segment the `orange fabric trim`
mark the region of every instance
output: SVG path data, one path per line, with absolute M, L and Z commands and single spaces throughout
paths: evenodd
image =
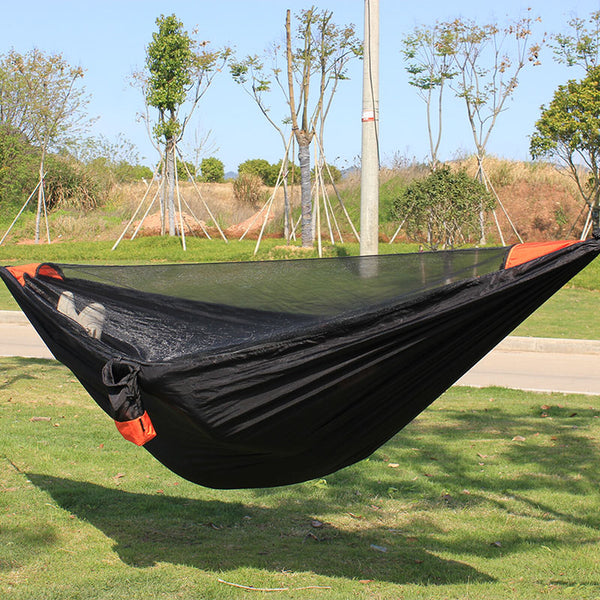
M 116 427 L 125 439 L 139 446 L 142 446 L 157 435 L 148 413 L 144 411 L 144 414 L 139 418 L 123 422 L 115 421 Z
M 507 257 L 505 265 L 505 269 L 511 268 L 567 247 L 579 242 L 575 240 L 560 240 L 562 241 L 538 242 L 518 244 L 511 248 Z
M 56 269 L 49 265 L 40 263 L 32 263 L 30 264 L 11 267 L 7 267 L 7 269 L 17 280 L 22 286 L 25 286 L 25 281 L 24 276 L 25 274 L 32 278 L 38 275 L 57 278 L 58 279 L 63 279 L 62 277 Z

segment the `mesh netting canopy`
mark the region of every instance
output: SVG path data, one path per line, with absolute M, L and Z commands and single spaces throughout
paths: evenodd
M 97 403 L 113 419 L 124 436 L 141 445 L 172 470 L 194 482 L 217 488 L 258 487 L 288 484 L 322 476 L 365 458 L 399 431 L 600 252 L 600 241 L 520 244 L 514 247 L 367 257 L 239 263 L 134 266 L 106 266 L 42 264 L 0 268 L 0 275 L 55 357 L 70 368 Z

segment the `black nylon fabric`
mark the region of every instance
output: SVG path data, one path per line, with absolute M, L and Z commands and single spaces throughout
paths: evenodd
M 109 362 L 114 373 L 125 373 L 124 393 L 136 412 L 147 410 L 158 435 L 144 447 L 171 470 L 196 483 L 217 488 L 262 487 L 288 484 L 323 476 L 365 458 L 404 427 L 557 290 L 600 253 L 600 242 L 589 240 L 510 269 L 502 269 L 508 248 L 339 259 L 139 267 L 107 267 L 59 265 L 64 281 L 42 276 L 28 279 L 24 288 L 3 268 L 0 275 L 55 356 L 73 371 L 99 405 L 114 419 L 124 420 L 114 406 L 114 392 L 101 375 Z M 56 310 L 58 299 L 64 291 L 72 292 L 78 312 L 93 303 L 101 303 L 107 311 L 100 339 L 88 336 L 80 325 Z M 131 389 L 139 394 L 139 404 L 132 400 Z

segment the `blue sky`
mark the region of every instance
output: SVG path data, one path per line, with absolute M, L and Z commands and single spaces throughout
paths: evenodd
M 210 41 L 213 46 L 231 45 L 239 55 L 262 53 L 270 43 L 283 40 L 286 8 L 297 12 L 313 3 L 296 0 L 201 0 L 193 1 L 131 0 L 59 0 L 47 1 L 22 0 L 15 2 L 2 1 L 0 54 L 13 49 L 23 53 L 35 47 L 49 53 L 62 53 L 70 63 L 85 68 L 84 86 L 91 95 L 89 114 L 98 118 L 93 131 L 114 141 L 120 133 L 135 144 L 148 165 L 157 159 L 144 127 L 135 116 L 144 108 L 140 92 L 129 85 L 130 74 L 144 66 L 145 52 L 159 14 L 176 14 L 190 31 L 197 26 L 200 37 Z M 525 15 L 527 7 L 543 19 L 534 36 L 566 31 L 566 21 L 573 16 L 585 17 L 600 7 L 600 0 L 577 0 L 569 5 L 558 0 L 505 0 L 501 3 L 469 0 L 439 1 L 380 0 L 380 141 L 382 162 L 390 162 L 395 154 L 423 161 L 428 151 L 424 105 L 409 84 L 400 52 L 402 37 L 416 26 L 461 16 L 484 23 L 494 19 L 501 23 Z M 275 163 L 282 155 L 281 140 L 248 95 L 224 72 L 217 77 L 198 107 L 189 135 L 211 131 L 211 141 L 218 149 L 212 152 L 224 162 L 226 170 L 236 170 L 239 163 L 250 158 L 265 158 Z M 506 111 L 499 118 L 487 148 L 490 153 L 507 158 L 527 159 L 530 136 L 541 104 L 549 102 L 556 87 L 568 79 L 581 77 L 582 72 L 555 63 L 547 47 L 541 57 L 542 65 L 523 72 L 520 85 Z M 326 153 L 329 161 L 342 168 L 354 163 L 360 152 L 361 135 L 362 65 L 358 60 L 350 69 L 351 79 L 340 84 L 326 131 Z M 446 108 L 446 123 L 440 158 L 444 159 L 473 152 L 473 144 L 463 104 L 453 99 Z M 362 39 L 364 0 L 315 0 L 314 5 L 332 10 L 337 24 L 354 23 Z M 272 115 L 285 115 L 280 96 L 273 96 Z

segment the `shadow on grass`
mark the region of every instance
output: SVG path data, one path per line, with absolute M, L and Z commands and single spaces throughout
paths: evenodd
M 325 576 L 358 579 L 373 579 L 400 584 L 444 584 L 493 581 L 490 577 L 463 563 L 440 558 L 413 540 L 382 551 L 381 547 L 373 547 L 386 532 L 375 527 L 359 531 L 347 531 L 327 525 L 318 529 L 311 528 L 311 513 L 301 499 L 282 500 L 276 509 L 248 506 L 239 502 L 209 501 L 156 494 L 133 493 L 85 482 L 39 474 L 26 475 L 39 488 L 49 493 L 57 504 L 74 516 L 88 522 L 114 541 L 114 549 L 125 564 L 137 567 L 148 567 L 160 562 L 166 562 L 219 572 L 244 567 L 276 571 L 313 572 Z
M 525 561 L 532 547 L 563 545 L 574 549 L 596 541 L 600 512 L 589 508 L 597 505 L 597 466 L 600 462 L 600 451 L 596 442 L 598 410 L 590 407 L 585 399 L 528 395 L 496 390 L 494 403 L 479 407 L 490 398 L 478 392 L 474 401 L 461 391 L 462 404 L 452 399 L 448 408 L 433 409 L 409 426 L 366 461 L 327 477 L 327 483 L 316 491 L 300 485 L 286 491 L 280 488 L 255 490 L 238 501 L 240 494 L 223 492 L 180 497 L 159 493 L 135 493 L 84 481 L 37 473 L 26 476 L 68 513 L 92 525 L 113 541 L 115 551 L 126 565 L 145 567 L 164 562 L 220 573 L 243 567 L 276 571 L 313 572 L 324 576 L 385 581 L 398 584 L 453 584 L 494 581 L 492 577 L 457 557 L 497 558 L 509 555 L 522 556 Z M 335 524 L 313 529 L 311 522 L 317 515 L 334 514 Z M 135 460 L 140 473 L 146 472 L 137 448 L 120 458 Z M 508 525 L 478 526 L 477 518 L 487 515 Z M 386 499 L 399 500 L 368 516 L 370 504 L 385 503 Z M 514 403 L 506 409 L 501 405 L 501 393 Z M 361 511 L 366 518 L 354 521 L 347 515 Z M 551 520 L 560 520 L 565 527 L 545 527 Z M 86 478 L 84 469 L 74 477 Z
M 56 361 L 45 359 L 36 359 L 16 357 L 10 357 L 8 358 L 4 358 L 2 368 L 5 376 L 12 371 L 17 371 L 17 374 L 0 381 L 0 390 L 8 389 L 14 384 L 20 381 L 26 380 L 28 381 L 36 379 L 36 376 L 20 372 L 21 369 L 25 368 L 33 373 L 37 368 L 42 367 L 57 365 Z M 14 363 L 14 367 L 13 365 L 8 366 L 8 361 Z

